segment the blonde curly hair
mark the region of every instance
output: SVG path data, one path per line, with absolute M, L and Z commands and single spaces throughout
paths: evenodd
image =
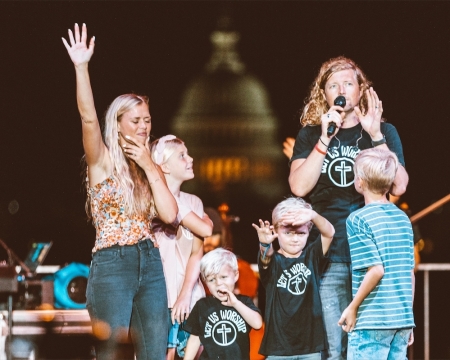
M 305 101 L 305 105 L 300 117 L 300 122 L 302 126 L 311 125 L 317 125 L 321 124 L 321 116 L 328 111 L 329 106 L 324 97 L 324 88 L 327 81 L 333 74 L 339 71 L 350 69 L 354 71 L 361 91 L 362 91 L 362 95 L 358 105 L 362 113 L 365 115 L 367 110 L 367 97 L 365 91 L 370 88 L 371 84 L 367 77 L 358 65 L 352 60 L 346 57 L 340 56 L 329 60 L 322 64 L 318 74 L 311 87 L 311 91 L 309 96 Z

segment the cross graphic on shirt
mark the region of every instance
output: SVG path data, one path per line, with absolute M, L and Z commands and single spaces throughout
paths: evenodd
M 299 284 L 302 283 L 302 279 L 299 277 L 295 278 L 292 282 L 294 285 L 295 283 L 295 289 L 296 293 L 300 293 Z
M 352 171 L 352 167 L 347 165 L 346 167 L 345 162 L 346 161 L 341 161 L 341 164 L 335 167 L 336 170 L 341 172 L 340 177 L 341 175 L 341 183 L 342 185 L 346 185 L 346 173 Z
M 232 331 L 232 329 L 228 328 L 227 328 L 225 324 L 223 324 L 221 325 L 223 326 L 216 331 L 220 334 L 222 334 L 222 342 L 223 344 L 227 344 L 227 333 L 233 332 Z

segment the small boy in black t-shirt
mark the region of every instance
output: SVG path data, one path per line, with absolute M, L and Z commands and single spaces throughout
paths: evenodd
M 239 276 L 237 259 L 233 253 L 222 248 L 218 248 L 206 254 L 200 262 L 200 273 L 212 296 L 198 300 L 187 319 L 184 330 L 191 333 L 187 345 L 184 360 L 194 360 L 201 343 L 204 348 L 199 359 L 228 359 L 232 360 L 241 359 L 249 359 L 250 350 L 249 333 L 251 328 L 259 329 L 262 325 L 262 318 L 258 309 L 249 297 L 242 295 L 234 295 L 233 291 Z
M 258 258 L 258 264 L 261 281 L 266 289 L 265 334 L 259 351 L 269 359 L 278 359 L 279 355 L 285 359 L 294 358 L 298 360 L 304 358 L 310 360 L 321 360 L 321 351 L 327 349 L 327 339 L 322 316 L 322 309 L 319 292 L 320 275 L 326 261 L 326 256 L 334 235 L 334 227 L 324 218 L 315 212 L 310 205 L 300 198 L 291 197 L 279 203 L 272 212 L 272 225 L 267 221 L 259 220 L 260 226 L 252 224 L 257 231 L 260 243 L 260 250 Z M 309 232 L 313 224 L 317 227 L 321 234 L 317 239 L 306 246 Z M 276 253 L 271 244 L 277 237 L 280 248 Z

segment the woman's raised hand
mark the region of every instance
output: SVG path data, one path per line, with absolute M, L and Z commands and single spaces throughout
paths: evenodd
M 70 46 L 64 37 L 62 40 L 66 48 L 71 59 L 75 66 L 83 64 L 88 63 L 93 54 L 94 49 L 95 45 L 95 37 L 92 37 L 89 43 L 89 46 L 87 46 L 87 28 L 85 24 L 82 25 L 81 37 L 78 24 L 75 24 L 74 29 L 74 34 L 69 28 L 68 32 L 70 44 Z

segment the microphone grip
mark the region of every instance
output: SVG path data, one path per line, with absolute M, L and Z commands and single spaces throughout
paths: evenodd
M 334 122 L 330 122 L 328 127 L 327 130 L 327 136 L 329 137 L 333 135 L 336 129 L 336 124 Z

